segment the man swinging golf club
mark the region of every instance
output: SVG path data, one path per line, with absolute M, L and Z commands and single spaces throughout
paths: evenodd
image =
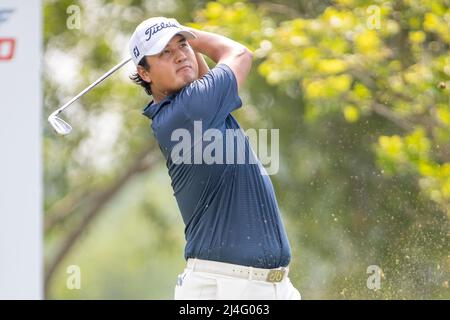
M 282 221 L 271 181 L 251 149 L 247 138 L 241 140 L 242 148 L 225 132 L 230 129 L 241 132 L 239 124 L 230 113 L 243 105 L 237 91 L 244 83 L 252 65 L 252 53 L 244 46 L 223 36 L 182 26 L 176 20 L 161 17 L 144 20 L 136 29 L 129 42 L 129 51 L 138 71 L 130 77 L 145 89 L 154 98 L 144 110 L 144 115 L 151 119 L 151 127 L 165 158 L 175 195 L 185 226 L 187 267 L 179 276 L 175 289 L 175 299 L 300 299 L 300 293 L 293 286 L 288 277 L 288 265 L 290 261 L 290 247 Z M 190 137 L 204 134 L 212 128 L 223 135 L 215 139 L 223 139 L 226 146 L 221 150 L 223 161 L 198 161 L 198 150 L 201 157 L 208 146 L 204 138 L 200 141 L 188 140 L 192 143 L 187 152 L 179 153 L 179 144 L 184 131 Z M 217 65 L 210 70 L 204 60 L 202 54 L 212 59 Z M 235 162 L 244 152 L 252 161 L 237 163 Z

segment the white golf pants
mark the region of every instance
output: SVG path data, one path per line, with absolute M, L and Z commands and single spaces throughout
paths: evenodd
M 268 269 L 261 269 L 219 262 L 196 259 L 189 259 L 187 265 L 183 273 L 178 276 L 178 280 L 175 289 L 175 300 L 300 300 L 301 296 L 299 292 L 292 284 L 288 277 L 288 268 Z

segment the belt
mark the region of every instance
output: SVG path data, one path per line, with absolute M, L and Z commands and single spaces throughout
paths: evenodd
M 235 277 L 251 280 L 263 281 L 275 283 L 280 282 L 287 277 L 289 271 L 289 267 L 283 267 L 272 269 L 267 269 L 257 268 L 233 264 L 215 261 L 197 259 L 189 258 L 187 262 L 187 268 L 193 271 L 211 273 Z

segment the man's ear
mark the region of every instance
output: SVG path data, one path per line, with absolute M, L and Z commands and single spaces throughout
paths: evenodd
M 151 83 L 151 79 L 148 70 L 145 69 L 145 68 L 140 65 L 137 66 L 137 71 L 140 77 L 145 81 L 149 83 Z

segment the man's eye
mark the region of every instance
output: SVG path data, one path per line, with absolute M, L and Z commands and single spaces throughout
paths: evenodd
M 163 50 L 160 55 L 161 56 L 166 55 L 171 51 L 167 50 Z

